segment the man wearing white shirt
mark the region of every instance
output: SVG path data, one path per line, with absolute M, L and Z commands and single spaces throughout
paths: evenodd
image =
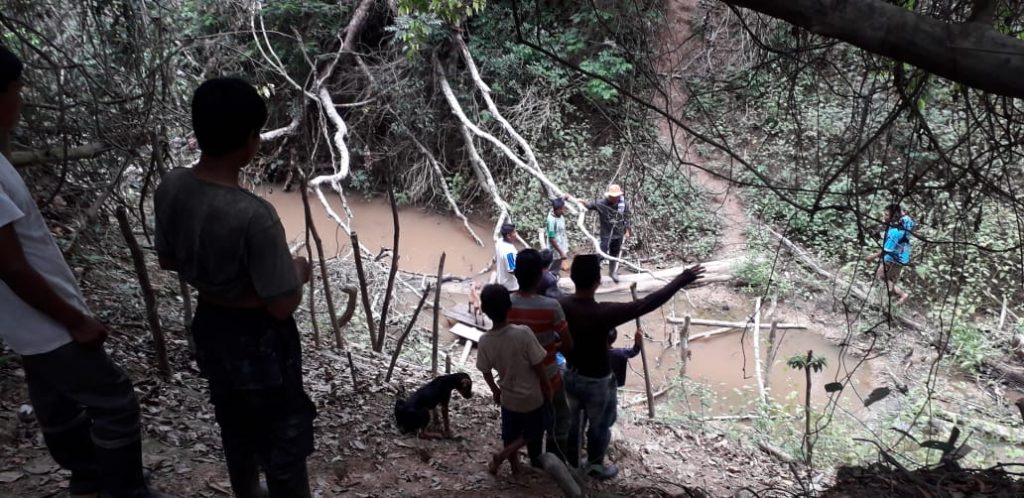
M 142 471 L 140 412 L 131 382 L 121 368 L 113 363 L 102 348 L 108 332 L 104 325 L 92 317 L 71 272 L 25 184 L 6 157 L 8 151 L 2 149 L 0 156 L 0 318 L 0 336 L 9 347 L 21 356 L 30 397 L 48 449 L 56 462 L 71 472 L 69 489 L 71 496 L 138 497 L 168 496 L 147 490 Z M 0 136 L 6 138 L 20 119 L 23 65 L 12 52 L 0 45 Z
M 496 255 L 496 262 L 494 283 L 502 285 L 511 292 L 517 291 L 519 287 L 517 280 L 514 274 L 517 249 L 513 243 L 516 237 L 516 226 L 510 223 L 506 223 L 501 226 L 500 233 L 501 239 L 497 241 L 495 245 Z

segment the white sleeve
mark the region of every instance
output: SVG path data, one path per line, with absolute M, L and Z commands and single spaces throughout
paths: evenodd
M 3 227 L 23 217 L 24 213 L 17 207 L 4 189 L 2 185 L 0 185 L 0 227 Z

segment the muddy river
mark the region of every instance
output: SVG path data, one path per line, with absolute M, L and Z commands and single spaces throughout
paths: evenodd
M 712 415 L 751 413 L 757 397 L 751 333 L 747 333 L 741 346 L 742 332 L 738 331 L 692 342 L 687 377 L 707 387 L 686 397 L 676 388 L 659 398 L 659 403 L 679 412 L 699 411 Z M 459 220 L 451 216 L 405 206 L 399 213 L 401 231 L 400 267 L 406 270 L 430 274 L 435 273 L 440 251 L 447 252 L 446 272 L 458 275 L 473 275 L 490 264 L 492 247 L 480 247 L 468 234 Z M 786 367 L 786 358 L 812 350 L 827 359 L 828 368 L 813 375 L 812 403 L 821 407 L 827 400 L 824 384 L 846 376 L 858 363 L 857 358 L 841 356 L 838 348 L 813 329 L 780 331 L 775 355 L 770 367 L 769 384 L 773 399 L 788 405 L 802 404 L 805 373 Z M 643 325 L 650 338 L 646 343 L 654 391 L 661 391 L 678 377 L 680 364 L 679 347 L 668 347 L 665 340 L 671 329 L 664 317 L 673 314 L 723 320 L 743 321 L 749 311 L 706 306 L 698 301 L 694 310 L 686 300 L 678 296 L 674 301 L 643 319 Z M 392 247 L 392 214 L 386 199 L 351 196 L 348 203 L 353 213 L 353 225 L 363 243 L 372 250 Z M 283 221 L 289 240 L 304 237 L 304 212 L 299 193 L 286 193 L 279 189 L 263 188 L 257 192 L 274 205 Z M 329 257 L 350 251 L 349 237 L 327 215 L 316 199 L 311 199 L 313 216 Z M 627 402 L 643 396 L 642 362 L 638 357 L 630 362 L 631 370 L 621 397 Z M 870 392 L 871 364 L 859 365 L 851 380 L 852 386 L 862 393 Z M 855 413 L 863 408 L 848 386 L 841 399 L 841 405 Z M 635 324 L 620 326 L 617 347 L 625 347 L 631 342 Z M 489 240 L 491 229 L 487 220 L 478 220 L 472 225 L 482 239 Z M 442 306 L 446 307 L 465 302 L 465 294 L 450 293 L 443 296 Z M 328 195 L 336 212 L 345 213 L 336 195 Z M 629 299 L 623 295 L 608 295 L 598 299 Z M 767 332 L 765 328 L 761 351 L 767 352 Z M 445 344 L 452 344 L 457 338 L 447 333 Z M 692 334 L 712 329 L 694 326 Z

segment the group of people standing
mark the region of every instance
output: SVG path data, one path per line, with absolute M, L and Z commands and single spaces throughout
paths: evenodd
M 493 283 L 484 287 L 480 295 L 480 308 L 493 321 L 493 327 L 480 338 L 477 364 L 501 409 L 503 449 L 494 455 L 488 469 L 495 474 L 503 461 L 508 460 L 515 472 L 518 467 L 517 451 L 525 445 L 531 465 L 541 467 L 540 452 L 549 452 L 572 467 L 584 467 L 588 474 L 603 480 L 617 476 L 618 468 L 604 459 L 611 440 L 611 428 L 617 417 L 617 388 L 625 371 L 624 358 L 639 350 L 639 330 L 632 349 L 616 352 L 612 348 L 616 327 L 659 308 L 679 290 L 702 277 L 704 270 L 700 265 L 688 269 L 660 289 L 639 300 L 625 303 L 595 301 L 595 293 L 600 285 L 602 256 L 595 254 L 576 255 L 569 266 L 575 293 L 562 297 L 557 288 L 557 275 L 569 255 L 564 226 L 564 198 L 553 199 L 546 231 L 555 259 L 534 249 L 514 250 L 515 226 L 507 224 L 500 229 L 504 239 L 496 244 L 497 269 Z M 617 258 L 623 239 L 629 235 L 628 211 L 619 187 L 612 184 L 605 199 L 579 205 L 602 213 L 602 252 Z M 547 275 L 556 275 L 553 292 Z M 609 270 L 612 280 L 617 280 L 614 265 Z M 586 459 L 581 456 L 584 431 Z

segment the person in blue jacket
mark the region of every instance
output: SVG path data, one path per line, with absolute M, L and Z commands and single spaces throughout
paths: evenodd
M 890 295 L 895 295 L 898 299 L 895 304 L 902 304 L 909 298 L 909 294 L 897 286 L 903 268 L 910 264 L 911 254 L 911 248 L 910 239 L 914 225 L 913 220 L 909 216 L 904 214 L 899 204 L 891 204 L 885 208 L 884 217 L 886 228 L 884 242 L 881 250 L 867 257 L 867 261 L 871 263 L 881 258 L 882 262 L 876 272 L 876 276 L 885 283 Z

